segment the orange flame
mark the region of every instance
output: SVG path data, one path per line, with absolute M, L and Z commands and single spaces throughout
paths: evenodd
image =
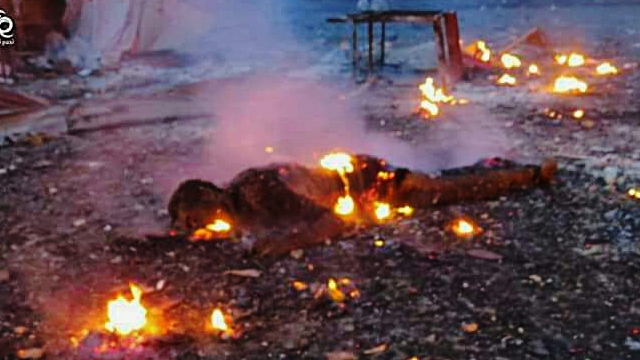
M 353 173 L 354 169 L 351 155 L 341 152 L 326 154 L 320 161 L 320 165 L 324 168 L 329 170 L 336 171 L 341 174 L 348 173 Z
M 350 195 L 346 195 L 337 199 L 336 206 L 335 204 L 334 211 L 339 215 L 346 216 L 351 214 L 354 212 L 355 208 L 355 204 L 352 197 Z
M 121 295 L 115 300 L 108 302 L 107 313 L 108 320 L 105 327 L 108 331 L 122 335 L 127 335 L 140 330 L 146 325 L 147 321 L 146 317 L 147 311 L 140 302 L 142 292 L 140 288 L 133 284 L 129 284 L 133 298 L 130 302 Z
M 572 115 L 575 119 L 579 119 L 583 118 L 585 113 L 584 110 L 580 109 L 576 109 L 572 114 Z
M 491 52 L 485 42 L 480 40 L 476 42 L 476 46 L 477 52 L 475 57 L 483 62 L 489 62 L 491 57 Z
M 410 216 L 413 214 L 414 210 L 413 208 L 407 205 L 406 205 L 395 210 L 397 211 L 397 212 L 405 216 Z
M 482 231 L 479 227 L 469 220 L 464 219 L 460 218 L 453 221 L 451 228 L 456 235 L 460 237 L 468 237 L 477 234 Z
M 211 315 L 211 326 L 212 326 L 214 330 L 225 332 L 228 332 L 230 329 L 225 319 L 225 317 L 221 310 L 219 308 L 215 308 L 217 309 L 214 309 Z
M 389 204 L 387 203 L 376 203 L 375 206 L 375 215 L 378 220 L 383 220 L 388 219 L 391 215 L 391 208 Z
M 632 188 L 628 190 L 627 194 L 631 197 L 636 199 L 640 199 L 640 190 L 639 190 L 635 188 Z
M 506 53 L 501 56 L 501 61 L 503 65 L 506 69 L 518 68 L 522 65 L 521 61 L 517 56 L 507 53 Z
M 432 77 L 428 77 L 423 84 L 422 83 L 419 87 L 423 97 L 421 104 L 421 109 L 425 110 L 429 116 L 437 116 L 440 112 L 439 108 L 437 104 L 442 103 L 451 103 L 454 99 L 453 97 L 445 94 L 442 88 L 437 88 Z
M 577 67 L 581 66 L 585 64 L 585 56 L 578 53 L 573 52 L 568 55 L 564 54 L 559 54 L 555 56 L 556 62 L 561 65 L 566 65 L 570 67 Z
M 206 228 L 207 230 L 215 232 L 229 232 L 231 229 L 231 225 L 227 222 L 223 220 L 219 219 L 217 219 L 212 223 L 207 225 Z
M 584 93 L 588 90 L 588 85 L 584 82 L 575 77 L 569 76 L 559 76 L 555 81 L 553 89 L 553 92 L 560 93 L 579 92 Z
M 614 75 L 618 73 L 618 69 L 615 66 L 608 62 L 605 62 L 601 64 L 596 68 L 596 73 L 599 75 Z
M 527 73 L 529 75 L 538 75 L 540 74 L 540 70 L 537 64 L 530 64 L 528 68 Z
M 497 84 L 502 85 L 511 86 L 516 85 L 517 81 L 516 78 L 508 74 L 504 74 L 497 80 Z

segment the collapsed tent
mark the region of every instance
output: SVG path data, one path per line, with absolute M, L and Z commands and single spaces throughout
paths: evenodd
M 211 16 L 190 6 L 179 0 L 125 0 L 121 1 L 99 0 L 68 0 L 63 22 L 71 37 L 66 39 L 60 34 L 50 34 L 47 43 L 46 56 L 53 61 L 68 60 L 75 68 L 93 69 L 117 65 L 123 55 L 162 50 L 177 50 L 187 42 L 196 38 L 207 31 L 213 22 Z

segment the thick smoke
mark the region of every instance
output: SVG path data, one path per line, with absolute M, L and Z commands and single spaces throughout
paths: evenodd
M 196 4 L 212 13 L 216 22 L 213 31 L 202 40 L 198 55 L 205 59 L 216 58 L 222 64 L 253 69 L 248 74 L 203 90 L 197 105 L 212 111 L 215 115 L 207 134 L 201 162 L 193 172 L 217 182 L 224 182 L 243 169 L 275 162 L 294 162 L 314 164 L 320 154 L 339 149 L 355 153 L 367 153 L 387 159 L 395 164 L 425 171 L 473 162 L 484 156 L 501 155 L 502 141 L 494 136 L 485 142 L 477 109 L 471 110 L 456 109 L 457 116 L 464 116 L 465 128 L 437 127 L 432 140 L 426 144 L 412 145 L 386 134 L 366 130 L 362 103 L 369 101 L 367 91 L 359 92 L 358 96 L 344 96 L 359 90 L 347 73 L 339 78 L 326 76 L 315 63 L 332 51 L 327 45 L 326 50 L 316 50 L 296 37 L 296 23 L 290 16 L 291 10 L 281 6 L 282 2 L 260 1 L 234 1 L 230 0 Z M 345 66 L 346 54 L 335 51 L 335 67 Z M 416 87 L 415 96 L 417 101 L 419 93 Z M 318 17 L 317 22 L 321 23 L 325 19 Z M 294 76 L 301 73 L 307 76 Z

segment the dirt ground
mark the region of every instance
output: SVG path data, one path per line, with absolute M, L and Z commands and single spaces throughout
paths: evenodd
M 617 64 L 636 64 L 603 86 L 600 94 L 566 98 L 533 95 L 524 87 L 500 90 L 480 77 L 456 87 L 456 96 L 471 99 L 469 106 L 447 109 L 441 120 L 427 121 L 411 113 L 411 101 L 418 95 L 413 81 L 397 80 L 393 70 L 341 93 L 364 109 L 366 127 L 381 136 L 369 147 L 396 160 L 405 158 L 382 139 L 397 139 L 418 149 L 409 164 L 429 164 L 429 170 L 468 164 L 482 157 L 500 155 L 528 162 L 551 156 L 561 164 L 557 182 L 552 187 L 506 196 L 497 200 L 420 210 L 411 217 L 347 235 L 332 244 L 279 259 L 259 259 L 246 254 L 246 240 L 194 243 L 171 237 L 146 238 L 147 234 L 164 234 L 168 228 L 167 199 L 180 180 L 222 173 L 232 177 L 237 165 L 265 161 L 263 142 L 243 142 L 228 135 L 252 131 L 258 118 L 266 126 L 256 132 L 272 134 L 282 129 L 324 131 L 324 127 L 298 121 L 282 124 L 269 118 L 274 109 L 304 118 L 305 112 L 332 107 L 321 89 L 319 101 L 295 103 L 297 85 L 274 91 L 268 78 L 252 91 L 253 76 L 231 67 L 220 70 L 220 78 L 186 86 L 160 81 L 161 76 L 205 77 L 179 68 L 150 73 L 143 65 L 125 67 L 118 73 L 86 78 L 39 80 L 23 86 L 28 91 L 58 99 L 55 113 L 62 125 L 69 116 L 78 120 L 74 134 L 37 135 L 0 147 L 0 358 L 89 359 L 401 359 L 634 359 L 640 356 L 640 252 L 640 206 L 625 193 L 638 184 L 640 172 L 638 87 L 640 76 L 633 51 L 617 55 Z M 73 347 L 70 339 L 86 329 L 101 330 L 106 302 L 127 289 L 129 281 L 144 287 L 143 301 L 168 334 L 141 347 L 145 353 L 117 352 L 90 355 Z M 212 309 L 218 306 L 232 317 L 237 339 L 221 339 L 204 330 Z M 340 303 L 323 294 L 316 296 L 329 279 L 349 278 L 360 295 Z M 474 239 L 459 239 L 446 230 L 450 221 L 463 215 L 474 219 L 484 231 Z M 242 112 L 241 99 L 224 92 L 236 83 L 253 97 L 274 93 L 275 99 Z M 362 127 L 361 120 L 342 111 L 328 112 L 336 122 L 323 123 L 328 129 Z M 334 48 L 341 35 L 328 26 L 304 29 Z M 587 33 L 603 36 L 608 28 L 605 23 L 587 22 Z M 532 21 L 515 7 L 485 14 L 504 20 L 514 12 Z M 463 27 L 481 33 L 480 16 L 463 19 Z M 231 129 L 218 124 L 227 111 L 237 115 Z M 578 122 L 566 115 L 576 108 L 585 108 L 586 118 Z M 326 16 L 344 10 L 336 4 L 321 9 Z M 249 270 L 256 277 L 232 275 L 229 270 Z M 617 34 L 624 40 L 634 35 L 618 26 Z M 560 18 L 574 16 L 570 8 L 555 12 Z M 549 109 L 565 113 L 563 119 L 549 117 Z M 609 48 L 600 41 L 593 45 L 607 55 Z M 349 135 L 335 134 L 336 141 L 349 141 Z M 295 281 L 309 285 L 307 289 L 295 289 Z

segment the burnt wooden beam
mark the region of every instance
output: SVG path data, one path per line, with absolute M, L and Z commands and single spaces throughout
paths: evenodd
M 460 38 L 457 14 L 454 12 L 448 12 L 443 14 L 446 38 L 447 56 L 447 71 L 449 79 L 454 82 L 459 81 L 463 75 L 463 60 L 462 51 L 460 45 Z

